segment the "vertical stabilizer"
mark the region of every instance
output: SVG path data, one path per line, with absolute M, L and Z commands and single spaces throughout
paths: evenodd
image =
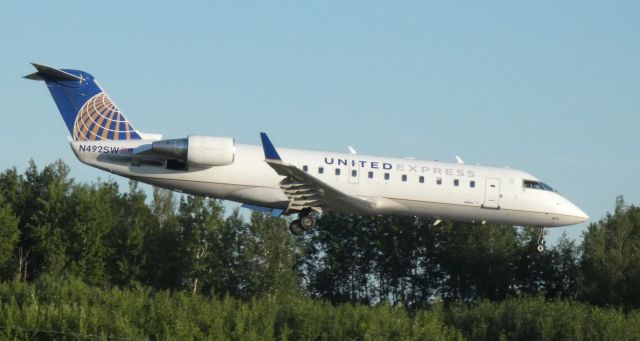
M 93 76 L 83 71 L 64 69 L 57 69 L 37 64 L 32 64 L 38 71 L 24 78 L 35 80 L 41 80 L 45 82 L 52 96 L 73 139 L 77 141 L 117 140 L 132 140 L 141 139 L 139 131 L 135 130 L 110 98 L 94 80 Z

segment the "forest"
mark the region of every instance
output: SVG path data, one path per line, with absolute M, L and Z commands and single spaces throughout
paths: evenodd
M 434 227 L 432 219 L 399 217 L 369 217 L 332 213 L 324 214 L 313 231 L 297 238 L 288 232 L 288 220 L 254 212 L 248 215 L 236 209 L 227 213 L 219 200 L 180 194 L 157 188 L 147 192 L 132 180 L 124 190 L 115 181 L 75 182 L 67 165 L 61 160 L 40 168 L 32 161 L 22 174 L 14 167 L 0 172 L 0 339 L 103 339 L 368 340 L 391 339 L 439 340 L 509 340 L 640 339 L 640 207 L 626 204 L 622 197 L 612 198 L 613 212 L 590 224 L 578 243 L 563 236 L 543 253 L 536 252 L 536 233 L 520 227 L 445 222 Z

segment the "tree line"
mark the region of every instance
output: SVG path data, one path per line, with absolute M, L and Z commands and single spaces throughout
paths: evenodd
M 175 197 L 173 192 L 155 188 L 150 199 L 136 182 L 130 181 L 128 191 L 121 192 L 114 181 L 98 182 L 92 184 L 76 183 L 69 176 L 69 167 L 59 160 L 39 170 L 33 161 L 22 175 L 13 168 L 0 173 L 0 223 L 2 234 L 0 238 L 0 277 L 4 280 L 32 281 L 46 274 L 70 275 L 92 285 L 127 287 L 145 285 L 157 290 L 185 291 L 221 297 L 225 295 L 246 299 L 262 294 L 298 290 L 294 265 L 299 246 L 286 229 L 284 220 L 260 214 L 253 214 L 249 222 L 245 222 L 237 209 L 225 218 L 221 203 L 216 200 L 192 196 Z
M 179 194 L 154 187 L 150 198 L 133 180 L 124 191 L 113 180 L 78 184 L 69 175 L 69 167 L 60 160 L 41 168 L 32 161 L 22 174 L 13 168 L 0 172 L 0 282 L 35 283 L 43 277 L 72 278 L 94 287 L 129 289 L 143 287 L 158 293 L 193 294 L 215 299 L 229 298 L 244 302 L 263 297 L 297 297 L 323 300 L 333 304 L 394 305 L 415 312 L 438 305 L 453 309 L 461 304 L 476 305 L 484 301 L 497 302 L 516 297 L 538 297 L 551 301 L 577 302 L 628 311 L 640 307 L 640 208 L 625 204 L 621 196 L 616 199 L 614 211 L 588 227 L 579 243 L 563 237 L 543 254 L 536 251 L 536 235 L 530 230 L 509 226 L 445 222 L 433 227 L 433 219 L 398 217 L 362 217 L 348 214 L 330 213 L 323 215 L 313 231 L 300 237 L 289 235 L 286 219 L 255 212 L 245 219 L 237 209 L 226 213 L 218 200 Z

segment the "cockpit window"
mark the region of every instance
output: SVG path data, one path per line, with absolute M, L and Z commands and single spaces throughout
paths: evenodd
M 531 180 L 523 180 L 523 188 L 529 188 L 542 190 L 551 191 L 555 191 L 555 190 L 546 184 L 542 182 Z
M 544 183 L 541 182 L 541 184 L 546 190 L 551 191 L 556 191 L 548 185 Z

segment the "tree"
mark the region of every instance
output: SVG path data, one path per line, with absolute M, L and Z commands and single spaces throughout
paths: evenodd
M 154 187 L 151 208 L 154 218 L 157 222 L 155 226 L 150 226 L 145 243 L 145 252 L 147 255 L 147 260 L 144 272 L 146 275 L 144 282 L 158 289 L 169 289 L 176 290 L 180 288 L 182 284 L 182 279 L 180 269 L 181 254 L 180 245 L 180 227 L 176 211 L 176 203 L 172 191 L 165 189 Z
M 289 233 L 287 223 L 284 219 L 258 212 L 252 212 L 249 228 L 251 238 L 246 250 L 247 264 L 253 264 L 251 271 L 254 281 L 255 294 L 287 294 L 298 293 L 299 287 L 297 276 L 294 270 L 297 258 L 300 254 L 300 248 L 296 238 Z
M 528 228 L 522 228 L 518 236 L 519 252 L 515 258 L 515 273 L 516 279 L 515 288 L 516 293 L 520 295 L 528 295 L 535 296 L 546 293 L 549 282 L 553 273 L 553 261 L 558 257 L 558 253 L 555 248 L 549 248 L 544 252 L 539 252 L 536 250 L 538 243 L 538 234 L 534 229 Z
M 252 256 L 250 252 L 255 249 L 255 245 L 256 241 L 250 233 L 248 224 L 244 222 L 237 208 L 226 219 L 219 232 L 215 241 L 216 257 L 212 260 L 218 262 L 212 265 L 212 269 L 210 280 L 211 285 L 211 293 L 220 297 L 227 295 L 234 297 L 247 299 L 254 296 L 257 290 L 254 270 L 256 268 L 252 262 Z
M 110 198 L 113 220 L 113 226 L 107 238 L 111 250 L 109 263 L 112 280 L 116 285 L 130 286 L 144 281 L 146 277 L 146 259 L 148 251 L 145 244 L 149 230 L 159 223 L 146 202 L 147 195 L 139 186 L 138 182 L 131 180 L 129 184 L 129 189 L 126 194 L 120 195 L 116 183 L 105 184 L 100 187 L 101 197 Z
M 517 237 L 517 231 L 512 226 L 457 223 L 443 225 L 444 232 L 441 243 L 438 247 L 442 248 L 441 265 L 445 277 L 442 287 L 442 296 L 445 301 L 459 300 L 468 301 L 473 301 L 484 298 L 495 300 L 503 299 L 509 294 L 513 292 L 513 285 L 516 271 L 514 261 L 517 257 L 519 248 Z
M 581 281 L 584 298 L 593 303 L 606 306 L 623 307 L 628 309 L 640 307 L 640 294 L 637 289 L 640 284 L 640 208 L 625 205 L 623 197 L 619 196 L 616 201 L 614 214 L 609 214 L 597 223 L 590 224 L 584 236 L 581 266 L 583 275 Z
M 45 167 L 40 173 L 32 159 L 25 173 L 25 179 L 22 185 L 21 209 L 17 210 L 20 220 L 21 237 L 19 247 L 24 251 L 24 255 L 31 255 L 24 262 L 31 267 L 28 272 L 25 265 L 23 278 L 27 279 L 36 277 L 43 273 L 63 273 L 68 260 L 67 255 L 68 241 L 66 237 L 66 230 L 72 219 L 68 196 L 72 187 L 72 180 L 68 179 L 69 170 L 68 166 L 59 160 Z
M 178 219 L 181 228 L 180 243 L 182 281 L 184 286 L 194 293 L 198 292 L 203 286 L 209 291 L 211 283 L 204 282 L 211 272 L 211 264 L 218 263 L 214 242 L 223 223 L 222 215 L 223 209 L 218 200 L 192 196 L 186 196 L 181 199 L 178 215 Z
M 298 266 L 298 273 L 305 277 L 308 288 L 312 295 L 322 297 L 335 302 L 356 302 L 371 303 L 386 295 L 380 292 L 378 284 L 372 276 L 376 276 L 374 269 L 374 253 L 373 244 L 375 240 L 371 237 L 377 226 L 374 218 L 334 212 L 330 212 L 323 215 L 318 221 L 315 229 L 310 232 L 305 236 L 304 243 L 305 254 Z
M 498 300 L 515 291 L 516 262 L 521 251 L 517 231 L 513 227 L 472 224 L 444 223 L 434 227 L 432 219 L 401 217 L 365 217 L 335 213 L 328 213 L 319 220 L 317 229 L 305 237 L 306 254 L 298 268 L 298 273 L 303 277 L 311 293 L 335 302 L 389 303 L 417 307 L 427 305 L 435 299 L 441 298 L 448 302 L 459 300 L 471 301 L 484 298 Z
M 26 205 L 27 199 L 30 195 L 25 189 L 26 185 L 23 175 L 19 175 L 15 167 L 0 172 L 0 195 L 5 199 L 6 203 L 12 210 L 19 221 L 18 228 L 19 231 L 24 231 L 24 218 L 29 217 L 21 213 L 28 210 Z M 17 244 L 11 250 L 14 254 L 15 261 L 11 270 L 7 269 L 6 272 L 13 271 L 15 279 L 22 280 L 26 280 L 29 262 L 30 262 L 30 248 L 26 248 L 24 241 L 25 236 L 21 234 Z M 11 235 L 10 231 L 8 234 Z
M 66 248 L 67 263 L 65 267 L 65 272 L 78 277 L 91 284 L 103 284 L 107 279 L 106 266 L 109 249 L 104 240 L 105 235 L 111 231 L 114 224 L 114 213 L 112 207 L 115 198 L 106 195 L 110 191 L 117 191 L 117 185 L 102 184 L 97 189 L 95 185 L 75 185 L 68 198 L 68 209 L 72 217 L 66 226 L 64 236 Z
M 577 299 L 579 294 L 579 286 L 578 282 L 580 277 L 579 250 L 574 241 L 568 239 L 564 232 L 552 250 L 552 274 L 547 282 L 546 296 L 550 298 Z
M 0 191 L 0 279 L 10 279 L 12 270 L 10 262 L 14 253 L 15 247 L 19 240 L 20 232 L 18 228 L 18 219 L 14 214 L 10 205 L 6 203 L 3 195 Z

